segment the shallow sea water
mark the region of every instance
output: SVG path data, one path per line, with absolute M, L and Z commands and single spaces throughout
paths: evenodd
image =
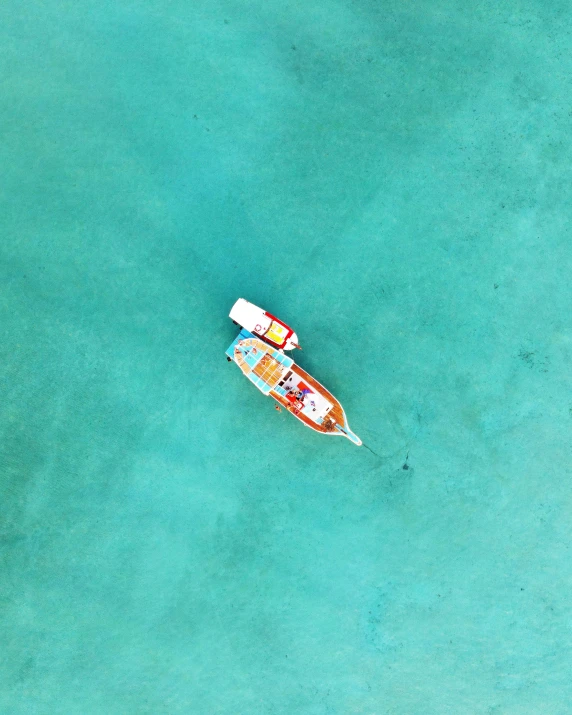
M 1 132 L 0 223 L 0 495 L 0 711 L 4 713 L 366 715 L 558 715 L 571 712 L 571 353 L 572 23 L 569 4 L 558 2 L 374 2 L 370 0 L 131 2 L 4 1 L 0 7 Z M 265 307 L 296 327 L 304 349 L 298 361 L 342 401 L 351 425 L 373 452 L 314 434 L 254 390 L 223 354 L 236 333 L 227 313 L 239 295 Z

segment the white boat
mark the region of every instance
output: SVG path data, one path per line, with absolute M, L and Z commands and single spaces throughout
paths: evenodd
M 275 316 L 240 297 L 231 309 L 229 316 L 235 324 L 239 325 L 255 336 L 263 340 L 279 350 L 289 350 L 300 347 L 297 336 L 293 329 Z

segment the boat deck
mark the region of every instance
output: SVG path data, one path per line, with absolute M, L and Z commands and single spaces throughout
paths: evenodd
M 333 406 L 329 412 L 326 419 L 322 424 L 315 422 L 302 412 L 296 412 L 290 402 L 283 396 L 274 390 L 270 392 L 271 396 L 281 405 L 309 427 L 319 432 L 327 434 L 341 434 L 327 426 L 328 422 L 334 422 L 344 428 L 347 428 L 345 413 L 339 401 L 325 388 L 297 364 L 295 364 L 294 372 L 298 375 L 313 389 L 318 393 L 324 396 Z
M 285 369 L 283 365 L 275 359 L 270 354 L 265 354 L 256 366 L 255 366 L 253 371 L 256 376 L 260 378 L 272 388 L 276 386 L 280 380 Z

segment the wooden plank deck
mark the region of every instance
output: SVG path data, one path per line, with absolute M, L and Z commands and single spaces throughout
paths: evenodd
M 255 367 L 253 371 L 255 375 L 263 380 L 272 388 L 275 387 L 280 380 L 284 371 L 284 367 L 275 359 L 266 353 Z

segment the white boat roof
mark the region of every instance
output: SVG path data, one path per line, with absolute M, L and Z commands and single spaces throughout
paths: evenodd
M 245 300 L 240 297 L 233 306 L 230 312 L 229 317 L 250 332 L 264 332 L 269 328 L 272 321 L 269 317 L 265 315 L 264 310 Z

